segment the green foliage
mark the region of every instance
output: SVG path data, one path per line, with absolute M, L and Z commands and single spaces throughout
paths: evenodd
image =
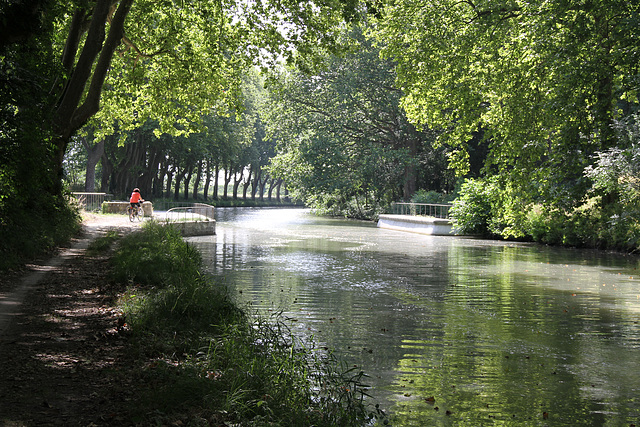
M 32 28 L 38 35 L 27 39 L 18 44 L 6 46 L 2 43 L 0 53 L 0 270 L 14 267 L 67 242 L 79 229 L 79 218 L 77 207 L 69 205 L 65 196 L 60 192 L 52 192 L 58 178 L 52 159 L 51 133 L 42 130 L 42 124 L 49 120 L 49 110 L 45 107 L 52 99 L 47 92 L 58 69 L 52 51 L 48 25 L 43 24 Z
M 636 114 L 617 122 L 615 128 L 619 147 L 595 153 L 593 164 L 585 168 L 584 174 L 592 183 L 588 196 L 574 207 L 558 206 L 553 207 L 540 203 L 530 206 L 528 214 L 528 230 L 533 239 L 545 243 L 635 251 L 640 247 L 640 225 L 638 220 L 640 212 L 639 194 L 640 196 L 638 161 L 640 157 L 638 146 L 639 134 Z
M 458 198 L 453 201 L 453 206 L 449 209 L 449 214 L 454 225 L 456 231 L 464 234 L 479 235 L 491 235 L 490 225 L 493 217 L 492 215 L 497 197 L 497 187 L 494 182 L 482 180 L 468 179 L 462 185 Z
M 411 199 L 412 203 L 441 204 L 448 203 L 454 198 L 450 195 L 441 193 L 431 190 L 428 191 L 421 189 L 416 191 Z
M 309 426 L 362 425 L 369 416 L 363 403 L 362 372 L 347 368 L 330 355 L 325 354 L 298 340 L 280 319 L 259 319 L 251 325 L 238 325 L 227 332 L 224 338 L 212 340 L 206 351 L 208 356 L 201 366 L 205 372 L 217 373 L 218 386 L 228 391 L 222 400 L 210 404 L 233 414 L 240 419 L 249 420 L 252 425 L 288 425 Z
M 363 217 L 379 210 L 381 206 L 399 198 L 409 198 L 421 179 L 444 189 L 450 185 L 445 167 L 444 152 L 432 149 L 433 131 L 419 130 L 409 123 L 399 104 L 401 92 L 393 88 L 394 63 L 379 59 L 379 51 L 361 34 L 361 30 L 355 29 L 344 34 L 358 44 L 357 48 L 342 56 L 326 57 L 326 69 L 312 75 L 308 75 L 290 70 L 282 75 L 272 90 L 273 96 L 265 112 L 268 135 L 278 141 L 277 155 L 271 160 L 270 173 L 284 179 L 292 193 L 309 205 L 323 211 L 351 215 L 354 207 L 357 217 Z
M 594 158 L 594 163 L 585 168 L 584 175 L 592 180 L 592 190 L 597 193 L 606 195 L 612 200 L 619 202 L 621 212 L 634 206 L 640 195 L 640 123 L 638 123 L 639 115 L 633 114 L 615 123 L 619 143 L 617 147 L 595 153 Z
M 136 233 L 121 240 L 119 248 L 113 258 L 114 266 L 112 273 L 114 281 L 129 282 L 144 286 L 165 287 L 171 285 L 175 286 L 200 280 L 200 269 L 202 260 L 198 251 L 183 241 L 179 231 L 170 225 L 166 226 L 154 221 L 145 221 L 144 226 L 145 232 L 140 234 Z
M 509 2 L 499 5 L 490 0 L 467 2 L 448 0 L 436 2 L 399 0 L 387 3 L 374 31 L 384 55 L 397 61 L 398 85 L 404 92 L 402 104 L 412 122 L 443 130 L 438 135 L 438 143 L 452 147 L 450 163 L 462 176 L 468 171 L 471 159 L 469 141 L 481 134 L 489 148 L 485 172 L 492 175 L 501 175 L 514 193 L 527 192 L 530 198 L 540 196 L 546 203 L 560 204 L 569 209 L 584 196 L 588 188 L 582 173 L 591 162 L 593 153 L 613 148 L 616 144 L 612 125 L 623 111 L 637 107 L 637 65 L 640 55 L 637 42 L 639 11 L 636 5 L 620 0 L 605 0 L 597 3 L 537 2 Z
M 80 215 L 77 207 L 69 205 L 64 199 L 48 197 L 43 194 L 25 202 L 15 203 L 3 208 L 0 231 L 0 271 L 18 266 L 50 251 L 56 247 L 68 244 L 71 238 L 80 231 Z
M 329 193 L 323 192 L 309 195 L 305 198 L 305 202 L 308 207 L 312 208 L 315 213 L 319 215 L 343 217 L 358 219 L 370 219 L 375 217 L 381 213 L 381 205 L 373 202 L 374 198 L 369 195 L 354 194 L 350 196 L 336 192 Z
M 126 39 L 112 60 L 103 95 L 102 109 L 98 115 L 104 132 L 109 134 L 115 121 L 121 129 L 130 129 L 150 119 L 159 121 L 160 132 L 176 136 L 184 132 L 197 131 L 202 118 L 210 113 L 219 114 L 243 110 L 241 82 L 244 74 L 253 64 L 267 68 L 283 57 L 288 63 L 313 68 L 326 50 L 340 50 L 341 41 L 337 36 L 337 32 L 344 20 L 345 3 L 337 0 L 326 2 L 310 2 L 302 6 L 294 1 L 237 2 L 199 1 L 159 3 L 155 1 L 136 0 L 128 15 L 124 29 Z

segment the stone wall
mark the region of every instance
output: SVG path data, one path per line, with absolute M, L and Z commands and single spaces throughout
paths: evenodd
M 109 214 L 107 213 L 116 214 L 122 214 L 126 215 L 128 206 L 130 206 L 129 202 L 118 201 L 120 202 L 103 202 L 102 207 L 102 213 Z M 144 217 L 153 217 L 153 206 L 151 202 L 144 201 L 142 205 L 144 212 Z
M 194 236 L 212 236 L 216 234 L 215 230 L 216 220 L 209 221 L 203 221 L 171 222 L 166 224 L 175 228 L 180 231 L 181 235 L 185 237 Z
M 447 219 L 442 219 L 429 217 L 402 215 L 395 215 L 385 214 L 379 216 L 378 227 L 388 229 L 411 232 L 420 234 L 437 235 L 451 235 L 455 234 L 451 221 Z

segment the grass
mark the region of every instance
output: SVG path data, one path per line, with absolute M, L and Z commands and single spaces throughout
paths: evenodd
M 87 249 L 88 256 L 92 256 L 104 253 L 106 253 L 120 237 L 120 235 L 117 231 L 111 230 L 106 233 L 105 236 L 98 237 L 91 241 Z
M 347 426 L 364 425 L 384 414 L 367 406 L 363 372 L 347 368 L 326 351 L 320 351 L 311 343 L 303 343 L 276 317 L 265 319 L 249 316 L 233 303 L 224 286 L 202 273 L 202 262 L 199 252 L 188 245 L 172 227 L 148 222 L 140 233 L 133 233 L 122 238 L 113 258 L 113 279 L 130 285 L 119 301 L 131 334 L 130 353 L 135 354 L 137 382 L 140 386 L 136 406 L 131 408 L 131 420 L 139 424 L 212 425 L 230 424 L 260 426 Z

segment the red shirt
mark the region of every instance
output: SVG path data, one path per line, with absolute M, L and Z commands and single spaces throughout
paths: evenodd
M 139 203 L 139 202 L 141 199 L 141 194 L 138 192 L 133 192 L 130 198 L 130 203 Z

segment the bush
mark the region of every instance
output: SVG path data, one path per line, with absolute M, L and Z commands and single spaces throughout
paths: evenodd
M 73 236 L 79 232 L 81 227 L 81 219 L 78 208 L 68 203 L 62 196 L 56 197 L 46 193 L 38 193 L 28 200 L 15 200 L 0 207 L 0 271 L 16 267 L 59 246 L 67 244 Z
M 495 200 L 497 187 L 495 184 L 488 181 L 472 179 L 467 179 L 462 185 L 458 198 L 453 201 L 453 206 L 450 208 L 449 213 L 456 231 L 464 234 L 479 235 L 488 235 L 493 234 L 490 230 L 489 226 L 492 215 L 493 200 Z
M 556 208 L 551 208 L 541 205 L 534 205 L 530 207 L 527 217 L 529 233 L 535 241 L 548 244 L 629 251 L 636 251 L 640 246 L 640 231 L 639 212 L 633 209 L 618 213 L 609 206 L 603 206 L 601 197 L 597 196 L 587 199 L 581 204 L 570 211 L 566 212 Z

